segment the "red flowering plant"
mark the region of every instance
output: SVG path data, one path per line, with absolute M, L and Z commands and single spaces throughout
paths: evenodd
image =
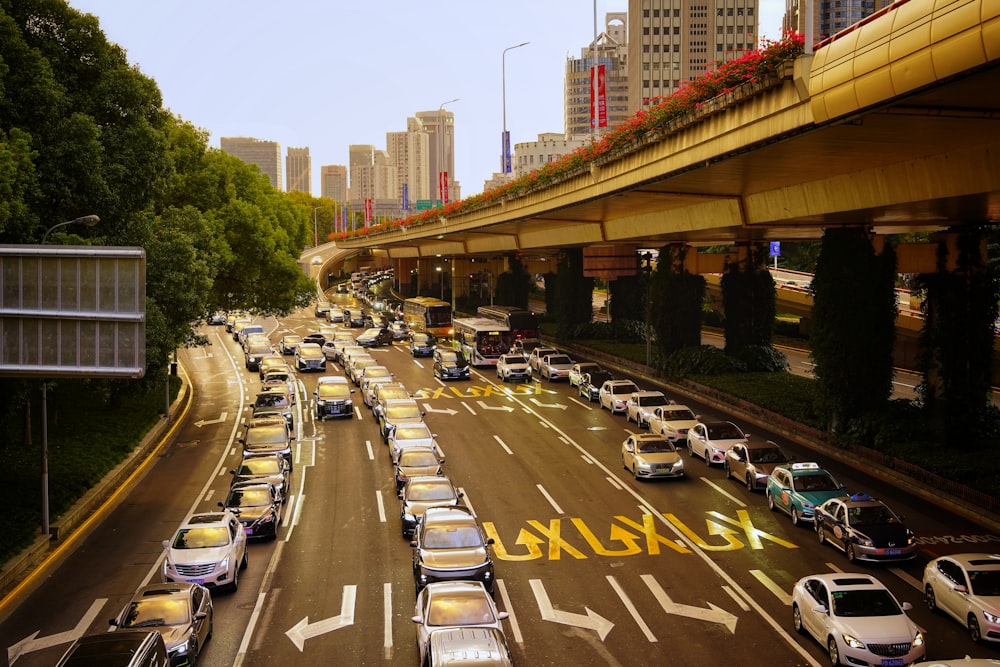
M 498 204 L 507 199 L 522 196 L 577 174 L 599 160 L 621 155 L 635 148 L 634 143 L 643 139 L 659 137 L 669 131 L 671 123 L 696 113 L 709 100 L 735 90 L 742 85 L 763 83 L 776 78 L 782 65 L 793 60 L 803 52 L 804 34 L 787 31 L 779 41 L 765 40 L 762 49 L 747 52 L 739 58 L 717 63 L 717 68 L 683 85 L 671 95 L 657 100 L 656 104 L 645 110 L 640 110 L 620 125 L 606 133 L 600 140 L 584 146 L 519 178 L 460 201 L 450 202 L 443 207 L 422 211 L 391 225 L 384 224 L 362 231 L 367 234 L 426 224 L 447 217 Z

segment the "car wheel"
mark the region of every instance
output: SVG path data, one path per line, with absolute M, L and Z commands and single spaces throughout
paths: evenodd
M 197 636 L 193 636 L 190 640 L 188 652 L 188 667 L 195 667 L 199 664 L 200 652 L 200 648 L 198 644 Z
M 727 479 L 728 479 L 732 476 L 731 473 L 731 469 L 729 464 L 728 459 L 725 459 L 723 463 L 723 468 L 726 478 Z
M 849 562 L 854 563 L 857 559 L 853 543 L 848 542 L 845 547 L 845 554 Z
M 937 612 L 936 596 L 931 586 L 927 585 L 925 589 L 925 603 L 929 610 L 933 613 Z
M 801 612 L 797 604 L 793 604 L 792 609 L 792 619 L 793 627 L 797 633 L 806 634 L 802 623 Z
M 243 555 L 239 568 L 241 570 L 245 570 L 248 565 L 248 549 L 245 549 Z
M 977 619 L 973 614 L 969 614 L 967 623 L 970 637 L 974 643 L 980 643 L 982 639 L 980 627 Z
M 625 461 L 625 459 L 623 455 L 622 458 L 622 463 L 623 469 L 628 470 L 630 470 L 629 469 Z
M 637 465 L 633 462 L 632 472 L 634 479 L 638 480 L 639 476 L 637 472 Z
M 821 523 L 817 523 L 816 533 L 819 544 L 824 544 L 826 540 L 825 535 L 825 531 L 824 527 Z
M 706 466 L 707 467 L 711 467 L 712 462 L 712 458 L 708 451 L 707 447 L 704 453 L 704 459 Z
M 800 523 L 800 517 L 797 509 L 793 507 L 790 511 L 791 522 L 794 526 L 798 526 Z
M 834 637 L 829 637 L 827 642 L 828 654 L 831 664 L 835 667 L 841 665 L 838 646 Z
M 242 569 L 242 564 L 233 570 L 233 579 L 228 589 L 232 592 L 236 592 L 238 589 L 239 570 Z
M 767 504 L 770 511 L 776 511 L 776 506 L 772 495 L 769 489 L 765 491 Z
M 752 475 L 748 473 L 746 476 L 746 487 L 749 492 L 753 492 L 755 489 L 755 484 Z

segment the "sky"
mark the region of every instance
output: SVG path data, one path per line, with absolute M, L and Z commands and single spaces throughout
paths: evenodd
M 294 0 L 280 3 L 254 0 L 68 0 L 74 9 L 97 16 L 106 38 L 125 49 L 129 62 L 157 83 L 166 109 L 210 134 L 210 146 L 219 147 L 219 137 L 244 136 L 279 142 L 283 160 L 288 147 L 308 147 L 312 162 L 313 196 L 319 197 L 320 165 L 347 165 L 349 144 L 371 144 L 384 151 L 387 132 L 405 131 L 408 116 L 442 107 L 455 115 L 455 175 L 464 197 L 483 191 L 483 182 L 499 171 L 504 109 L 512 144 L 537 140 L 537 134 L 563 131 L 563 84 L 566 59 L 577 58 L 593 38 L 595 5 L 600 33 L 606 13 L 627 11 L 628 0 L 428 0 L 418 3 L 395 0 Z M 760 37 L 778 40 L 785 0 L 759 0 Z M 530 43 L 505 54 L 504 49 L 524 42 Z

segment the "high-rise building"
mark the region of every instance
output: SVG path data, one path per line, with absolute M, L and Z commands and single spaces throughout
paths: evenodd
M 321 172 L 320 197 L 327 198 L 339 202 L 346 202 L 348 199 L 348 184 L 347 167 L 343 165 L 322 165 Z
M 400 132 L 389 132 L 386 139 L 388 153 L 396 168 L 397 191 L 401 200 L 400 207 L 404 204 L 402 200 L 405 185 L 407 210 L 403 214 L 414 211 L 418 200 L 431 200 L 431 185 L 428 153 L 431 137 L 419 119 L 410 116 L 407 120 L 407 130 Z
M 758 37 L 758 0 L 715 0 L 714 4 L 705 0 L 629 0 L 628 6 L 629 113 L 633 114 L 637 111 L 655 104 L 659 98 L 671 95 L 684 83 L 715 69 L 719 63 L 737 58 L 756 48 Z
M 296 148 L 288 147 L 285 166 L 286 176 L 286 192 L 296 191 L 304 192 L 311 195 L 311 160 L 308 147 L 302 148 Z
M 387 151 L 375 149 L 373 145 L 349 145 L 350 183 L 349 188 L 351 209 L 355 211 L 364 211 L 367 200 L 371 200 L 373 217 L 378 218 L 391 217 L 395 218 L 400 216 L 400 203 L 396 185 L 396 168 Z
M 813 0 L 813 35 L 816 42 L 843 30 L 887 6 L 893 0 Z M 805 0 L 786 0 L 786 8 L 782 21 L 782 30 L 805 33 L 806 20 L 805 13 Z
M 439 108 L 438 110 L 417 112 L 415 116 L 428 133 L 429 137 L 429 173 L 431 181 L 431 198 L 436 199 L 442 199 L 440 188 L 440 173 L 447 173 L 448 183 L 448 192 L 447 201 L 457 201 L 460 197 L 460 187 L 458 182 L 455 178 L 454 163 L 454 113 Z
M 591 91 L 591 70 L 596 55 L 597 64 L 605 67 L 605 104 L 607 125 L 604 131 L 622 123 L 629 115 L 628 95 L 629 87 L 627 32 L 628 16 L 626 12 L 608 12 L 605 18 L 605 29 L 595 40 L 582 50 L 579 58 L 568 58 L 566 62 L 564 90 L 564 131 L 567 138 L 579 140 L 592 134 Z
M 514 175 L 516 179 L 531 172 L 550 162 L 554 162 L 566 155 L 585 145 L 590 140 L 584 135 L 579 137 L 569 138 L 559 133 L 544 133 L 538 135 L 537 141 L 519 143 L 515 144 Z
M 267 175 L 273 188 L 280 191 L 283 186 L 280 143 L 245 137 L 220 137 L 220 147 L 224 152 L 238 158 L 246 163 L 256 165 L 263 174 Z

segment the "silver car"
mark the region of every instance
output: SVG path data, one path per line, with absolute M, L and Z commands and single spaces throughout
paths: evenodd
M 166 554 L 161 570 L 162 582 L 167 583 L 194 583 L 210 588 L 225 588 L 234 591 L 238 588 L 239 571 L 246 568 L 248 560 L 246 535 L 242 526 L 232 511 L 220 511 L 193 515 L 179 527 L 171 540 L 165 540 L 163 544 Z
M 497 377 L 504 382 L 511 380 L 526 380 L 530 379 L 530 368 L 527 362 L 523 356 L 519 354 L 504 354 L 499 359 L 496 368 Z
M 607 409 L 614 413 L 624 413 L 626 410 L 626 403 L 630 395 L 639 390 L 635 383 L 629 380 L 607 380 L 601 386 L 598 395 L 599 405 L 601 409 Z
M 668 478 L 677 478 L 685 476 L 684 462 L 672 443 L 663 436 L 645 433 L 630 435 L 623 443 L 621 455 L 623 467 L 632 473 L 635 479 Z
M 428 658 L 431 633 L 445 629 L 479 628 L 502 631 L 502 621 L 508 617 L 508 612 L 499 612 L 492 598 L 481 582 L 437 582 L 428 585 L 418 593 L 413 620 L 417 627 L 417 641 L 419 649 L 419 664 L 423 665 Z
M 575 363 L 573 359 L 565 354 L 558 353 L 545 355 L 539 365 L 538 372 L 540 376 L 550 381 L 568 378 L 570 370 Z
M 503 631 L 493 628 L 464 627 L 433 629 L 429 634 L 426 663 L 431 667 L 443 667 L 447 665 L 461 665 L 465 667 L 513 667 L 513 661 Z
M 723 464 L 727 477 L 732 477 L 746 484 L 748 490 L 753 491 L 764 488 L 771 473 L 775 467 L 788 463 L 789 459 L 776 443 L 769 440 L 765 442 L 754 441 L 739 442 L 730 447 L 725 456 Z
M 400 495 L 401 503 L 401 529 L 403 537 L 412 538 L 417 525 L 421 520 L 426 510 L 436 507 L 452 507 L 457 506 L 462 496 L 447 476 L 417 476 L 409 478 L 404 486 Z
M 135 593 L 119 614 L 109 622 L 115 631 L 155 630 L 162 636 L 171 665 L 193 665 L 198 663 L 202 648 L 212 635 L 214 620 L 214 609 L 210 593 L 205 587 L 194 583 L 161 583 L 142 586 Z M 93 661 L 85 664 L 110 664 L 104 661 Z M 109 657 L 106 653 L 103 658 Z
M 685 405 L 672 404 L 658 407 L 654 409 L 649 419 L 649 431 L 654 434 L 663 435 L 676 444 L 685 441 L 689 430 L 699 421 L 700 417 L 696 415 Z
M 670 404 L 670 401 L 661 391 L 649 390 L 647 391 L 641 391 L 632 393 L 626 401 L 626 417 L 627 421 L 634 421 L 640 429 L 648 426 L 653 412 L 656 408 Z

